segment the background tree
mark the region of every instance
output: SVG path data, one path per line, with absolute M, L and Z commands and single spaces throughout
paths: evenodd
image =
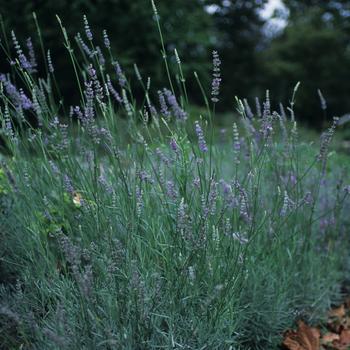
M 261 16 L 261 11 L 269 0 L 257 0 L 251 1 L 239 0 L 235 1 L 227 0 L 206 1 L 212 9 L 215 27 L 217 31 L 216 44 L 222 59 L 223 86 L 222 84 L 222 102 L 221 106 L 224 108 L 232 107 L 235 95 L 242 97 L 254 96 L 261 91 L 259 80 L 259 70 L 260 62 L 259 46 L 263 40 L 264 35 L 262 29 L 265 23 L 264 19 Z
M 166 78 L 160 50 L 159 36 L 152 9 L 150 0 L 89 0 L 75 1 L 69 0 L 51 1 L 36 1 L 16 0 L 12 2 L 3 2 L 1 6 L 1 14 L 4 19 L 8 37 L 10 37 L 10 30 L 14 29 L 18 38 L 23 44 L 29 36 L 36 37 L 36 30 L 32 15 L 35 11 L 43 34 L 45 46 L 51 50 L 53 60 L 60 75 L 60 83 L 66 91 L 72 89 L 71 80 L 67 78 L 72 76 L 71 67 L 66 51 L 63 45 L 63 37 L 56 19 L 55 14 L 59 15 L 71 38 L 79 31 L 84 39 L 83 14 L 86 14 L 94 34 L 94 39 L 97 44 L 103 45 L 102 32 L 105 28 L 110 36 L 111 45 L 114 55 L 118 58 L 124 69 L 132 73 L 134 63 L 137 63 L 142 73 L 147 77 L 151 77 L 153 82 L 159 85 L 166 84 Z M 173 51 L 175 46 L 181 56 L 185 73 L 195 69 L 205 76 L 208 72 L 211 37 L 213 31 L 211 16 L 205 10 L 201 0 L 175 0 L 173 1 L 157 1 L 158 8 L 167 49 L 170 54 L 170 60 L 175 60 Z M 0 70 L 7 71 L 9 67 L 3 68 L 5 60 L 2 60 Z
M 350 111 L 350 104 L 348 96 L 350 89 L 350 82 L 347 77 L 350 70 L 349 29 L 350 4 L 346 1 L 324 1 L 316 0 L 304 1 L 286 0 L 285 3 L 290 12 L 286 28 L 281 35 L 273 39 L 270 45 L 264 53 L 264 63 L 265 69 L 264 73 L 265 85 L 272 90 L 272 95 L 281 100 L 288 101 L 293 86 L 297 81 L 301 81 L 302 85 L 298 95 L 298 105 L 303 106 L 299 113 L 300 118 L 307 121 L 314 126 L 320 126 L 324 121 L 324 115 L 321 109 L 317 90 L 320 89 L 327 101 L 328 107 L 328 117 L 335 115 L 341 115 Z

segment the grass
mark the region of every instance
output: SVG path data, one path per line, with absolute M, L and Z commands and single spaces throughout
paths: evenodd
M 178 86 L 179 99 L 170 91 L 152 92 L 143 81 L 144 98 L 137 102 L 130 86 L 114 59 L 103 64 L 97 53 L 81 64 L 63 27 L 66 42 L 81 90 L 81 102 L 65 115 L 54 81 L 54 71 L 48 67 L 47 76 L 41 76 L 30 66 L 24 64 L 19 52 L 13 68 L 20 85 L 15 85 L 11 76 L 1 76 L 2 135 L 8 155 L 2 159 L 0 186 L 3 215 L 1 219 L 1 266 L 0 343 L 8 349 L 276 349 L 284 330 L 300 317 L 312 322 L 340 296 L 340 284 L 346 277 L 342 267 L 346 262 L 349 195 L 347 158 L 329 149 L 337 120 L 324 134 L 320 146 L 300 138 L 293 114 L 294 97 L 287 116 L 272 111 L 268 94 L 262 107 L 264 114 L 248 116 L 247 107 L 239 100 L 225 135 L 214 131 L 215 105 L 204 95 L 204 106 L 200 117 L 186 102 L 184 81 Z M 116 76 L 106 77 L 110 65 L 116 67 Z

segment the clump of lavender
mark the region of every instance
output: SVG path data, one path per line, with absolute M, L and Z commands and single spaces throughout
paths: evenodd
M 219 101 L 218 97 L 220 92 L 221 78 L 221 73 L 220 69 L 221 61 L 219 57 L 219 55 L 217 51 L 213 51 L 213 72 L 212 91 L 211 93 L 212 97 L 212 102 L 216 103 Z
M 197 133 L 199 149 L 203 152 L 208 152 L 208 148 L 205 140 L 203 131 L 198 121 L 195 121 L 195 129 L 196 135 Z

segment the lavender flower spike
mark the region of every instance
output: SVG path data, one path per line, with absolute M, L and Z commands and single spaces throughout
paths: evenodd
M 211 92 L 212 98 L 212 102 L 216 103 L 219 101 L 218 97 L 220 89 L 221 81 L 221 74 L 220 69 L 221 61 L 220 59 L 217 51 L 213 51 L 213 73 L 212 90 L 212 94 Z
M 110 43 L 110 41 L 106 30 L 103 30 L 103 36 L 104 44 L 107 49 L 110 49 L 111 48 Z
M 198 139 L 199 149 L 203 152 L 208 152 L 208 148 L 204 137 L 203 131 L 198 121 L 195 121 L 195 129 Z
M 86 15 L 83 16 L 84 23 L 84 27 L 86 36 L 89 41 L 92 41 L 93 40 L 93 36 L 87 19 Z

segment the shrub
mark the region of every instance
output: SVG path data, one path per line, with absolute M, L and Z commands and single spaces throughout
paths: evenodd
M 67 34 L 63 28 L 66 44 L 71 56 L 81 97 L 80 103 L 65 110 L 57 99 L 54 71 L 48 64 L 48 74 L 43 78 L 37 76 L 30 61 L 17 46 L 18 57 L 13 67 L 23 83 L 22 90 L 9 75 L 1 75 L 3 136 L 10 154 L 3 166 L 10 213 L 1 219 L 5 232 L 6 261 L 16 267 L 17 283 L 1 290 L 4 302 L 0 309 L 6 347 L 94 349 L 98 348 L 147 349 L 160 348 L 215 349 L 270 349 L 278 344 L 282 331 L 298 317 L 314 320 L 336 294 L 342 277 L 338 269 L 343 260 L 345 228 L 348 223 L 343 211 L 348 202 L 349 189 L 332 162 L 328 162 L 329 147 L 338 120 L 322 135 L 320 149 L 299 139 L 293 111 L 294 95 L 288 115 L 272 111 L 268 92 L 262 107 L 253 112 L 246 101 L 237 100 L 237 114 L 232 118 L 232 135 L 219 138 L 214 132 L 213 123 L 220 85 L 220 59 L 214 54 L 214 81 L 211 101 L 203 94 L 207 109 L 201 117 L 190 111 L 179 57 L 179 86 L 170 80 L 169 87 L 152 93 L 149 84 L 140 77 L 139 81 L 144 90 L 144 101 L 136 101 L 121 66 L 111 56 L 111 63 L 116 73 L 112 78 L 105 73 L 106 62 L 100 52 L 87 59 L 85 67 L 79 67 Z M 89 39 L 90 27 L 85 19 L 85 28 Z M 93 40 L 87 44 L 94 50 Z

